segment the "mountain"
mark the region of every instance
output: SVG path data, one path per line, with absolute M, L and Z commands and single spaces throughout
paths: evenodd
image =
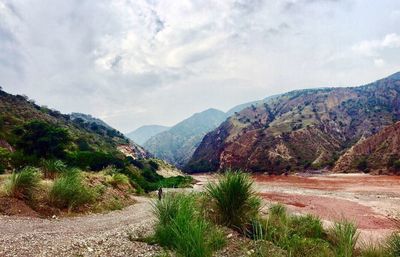
M 395 123 L 395 124 L 385 127 L 376 134 L 367 138 L 362 138 L 341 156 L 334 167 L 333 171 L 338 172 L 357 172 L 361 171 L 368 172 L 372 171 L 380 173 L 395 172 L 400 172 L 400 122 Z
M 145 149 L 158 158 L 165 160 L 180 167 L 186 164 L 206 133 L 217 127 L 222 121 L 226 119 L 226 114 L 220 110 L 214 109 L 208 109 L 208 110 L 195 114 L 172 127 L 171 128 L 152 137 L 143 145 Z
M 166 126 L 156 125 L 146 125 L 140 127 L 133 131 L 126 134 L 127 137 L 131 139 L 135 142 L 141 145 L 143 145 L 147 140 L 156 135 L 169 129 L 170 128 Z
M 70 116 L 71 120 L 75 122 L 82 123 L 95 124 L 99 126 L 102 126 L 109 130 L 114 130 L 112 127 L 100 119 L 97 118 L 87 114 L 79 113 L 74 113 L 74 112 L 70 114 Z
M 33 100 L 29 100 L 27 96 L 9 94 L 1 90 L 0 91 L 0 146 L 4 149 L 11 151 L 18 150 L 17 138 L 23 131 L 28 132 L 33 129 L 37 129 L 37 133 L 45 133 L 40 129 L 45 129 L 49 131 L 49 137 L 60 131 L 66 131 L 71 142 L 66 149 L 69 153 L 78 151 L 118 155 L 122 155 L 119 147 L 124 146 L 125 152 L 131 156 L 137 158 L 147 157 L 148 153 L 142 148 L 127 138 L 120 132 L 114 129 L 102 121 L 89 115 L 74 113 L 70 115 L 61 113 L 44 106 L 37 105 Z M 43 140 L 48 140 L 44 137 Z
M 364 86 L 341 88 L 324 88 L 293 91 L 279 96 L 268 99 L 263 103 L 251 106 L 230 117 L 217 128 L 205 136 L 186 167 L 189 172 L 197 172 L 214 171 L 226 168 L 240 168 L 250 171 L 263 171 L 280 173 L 285 170 L 300 170 L 323 167 L 333 164 L 341 153 L 363 137 L 368 137 L 374 134 L 384 127 L 400 119 L 400 72 L 389 77 Z

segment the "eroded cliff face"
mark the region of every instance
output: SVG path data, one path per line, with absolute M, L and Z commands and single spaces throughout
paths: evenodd
M 295 91 L 270 99 L 263 103 L 249 107 L 240 112 L 233 115 L 216 129 L 205 136 L 187 166 L 187 170 L 193 172 L 213 171 L 228 168 L 239 168 L 251 171 L 262 171 L 282 173 L 286 170 L 303 170 L 311 167 L 316 168 L 332 166 L 342 152 L 364 137 L 369 137 L 400 118 L 400 74 L 395 75 L 368 85 L 354 88 L 332 88 Z
M 376 134 L 367 138 L 362 138 L 339 158 L 333 170 L 335 172 L 357 172 L 361 171 L 379 173 L 390 173 L 394 172 L 396 173 L 400 171 L 400 147 L 400 121 L 384 128 Z

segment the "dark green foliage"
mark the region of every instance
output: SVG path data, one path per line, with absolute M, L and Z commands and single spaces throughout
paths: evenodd
M 14 132 L 17 138 L 16 145 L 18 149 L 22 150 L 24 154 L 28 155 L 32 155 L 41 158 L 63 158 L 65 155 L 65 150 L 70 143 L 71 143 L 71 139 L 66 129 L 60 127 L 52 124 L 47 123 L 42 121 L 35 120 L 27 123 L 17 128 Z
M 206 186 L 207 195 L 211 198 L 215 205 L 219 216 L 220 222 L 224 225 L 237 229 L 242 230 L 248 222 L 250 222 L 258 213 L 260 206 L 260 200 L 256 195 L 253 189 L 253 183 L 250 177 L 246 174 L 239 171 L 237 172 L 228 171 L 218 179 L 218 183 L 211 183 Z
M 38 188 L 40 180 L 40 175 L 39 171 L 35 168 L 31 167 L 26 167 L 18 172 L 13 172 L 10 178 L 6 185 L 6 189 L 8 194 L 13 197 L 30 200 L 34 191 Z
M 0 147 L 0 174 L 3 174 L 9 166 L 11 161 L 11 152 L 4 148 Z
M 154 237 L 156 242 L 165 247 L 175 250 L 179 256 L 190 257 L 211 257 L 213 252 L 221 248 L 225 245 L 225 236 L 219 231 L 199 213 L 195 195 L 187 195 L 179 194 L 177 195 L 167 195 L 162 201 L 158 201 L 154 206 L 154 210 L 157 220 Z
M 356 164 L 357 169 L 364 172 L 367 170 L 368 166 L 367 158 L 364 157 L 364 158 L 359 159 Z
M 50 192 L 50 197 L 52 204 L 60 208 L 74 208 L 78 207 L 83 204 L 91 202 L 96 198 L 95 192 L 87 186 L 85 184 L 80 170 L 72 169 L 65 172 L 62 176 L 55 180 L 54 184 Z
M 73 152 L 68 154 L 67 159 L 70 166 L 78 167 L 81 169 L 88 169 L 94 171 L 98 171 L 103 169 L 108 166 L 112 165 L 118 168 L 123 168 L 124 164 L 123 160 L 119 158 L 114 155 L 107 153 L 100 152 L 82 151 Z

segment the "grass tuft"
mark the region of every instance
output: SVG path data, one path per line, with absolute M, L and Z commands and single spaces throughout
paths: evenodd
M 222 232 L 202 217 L 197 210 L 197 197 L 194 195 L 175 194 L 177 195 L 167 195 L 162 201 L 158 201 L 154 206 L 154 211 L 157 221 L 154 237 L 155 241 L 162 246 L 175 250 L 179 256 L 192 257 L 206 257 L 211 256 L 214 251 L 222 248 L 225 244 L 225 238 Z
M 31 167 L 24 167 L 21 171 L 12 173 L 12 174 L 8 181 L 7 180 L 6 189 L 7 195 L 17 198 L 30 200 L 32 198 L 34 191 L 38 188 L 40 180 L 40 173 L 38 169 Z
M 354 256 L 355 247 L 359 236 L 359 233 L 355 224 L 351 222 L 343 220 L 345 221 L 336 222 L 333 226 L 329 231 L 329 237 L 335 253 L 336 257 L 350 257 Z
M 63 172 L 66 171 L 67 167 L 65 163 L 60 160 L 43 160 L 42 163 L 42 169 L 44 173 L 44 177 L 48 179 L 54 179 Z
M 127 185 L 130 183 L 129 180 L 129 179 L 126 175 L 119 173 L 115 173 L 107 177 L 107 183 L 108 183 L 114 187 L 117 187 Z
M 387 256 L 392 257 L 399 257 L 400 255 L 400 233 L 398 232 L 394 233 L 387 239 L 386 245 L 386 248 Z
M 87 186 L 84 183 L 80 170 L 76 169 L 72 169 L 65 172 L 62 176 L 55 180 L 54 184 L 50 192 L 50 198 L 52 203 L 56 206 L 60 208 L 67 208 L 71 209 L 79 206 L 86 203 L 92 202 L 95 198 L 95 192 Z
M 235 172 L 227 171 L 224 175 L 220 176 L 217 183 L 211 183 L 206 186 L 206 194 L 214 201 L 219 218 L 220 223 L 227 226 L 241 231 L 253 218 L 257 216 L 260 209 L 260 200 L 253 189 L 253 182 L 249 175 L 239 171 Z

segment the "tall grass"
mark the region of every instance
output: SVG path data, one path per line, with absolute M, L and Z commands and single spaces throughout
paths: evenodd
M 7 182 L 6 187 L 6 191 L 9 196 L 15 197 L 21 199 L 25 199 L 29 200 L 32 198 L 34 191 L 38 188 L 40 180 L 40 173 L 38 169 L 31 167 L 24 167 L 21 171 L 13 173 Z
M 95 192 L 87 186 L 84 183 L 80 170 L 76 169 L 71 169 L 66 172 L 60 177 L 56 179 L 52 188 L 50 192 L 50 199 L 53 204 L 58 207 L 63 208 L 67 208 L 71 209 L 79 206 L 83 204 L 88 203 L 94 200 L 95 196 Z
M 329 237 L 332 245 L 335 252 L 335 256 L 340 257 L 350 257 L 354 256 L 355 248 L 359 235 L 359 233 L 355 224 L 351 222 L 345 220 L 338 222 L 334 223 L 333 227 L 329 231 Z
M 268 217 L 265 219 L 260 219 L 253 221 L 252 238 L 258 240 L 265 240 L 270 242 L 287 252 L 287 256 L 300 257 L 306 256 L 313 257 L 334 256 L 332 251 L 329 246 L 329 242 L 325 240 L 326 234 L 324 230 L 320 219 L 311 215 L 301 216 L 295 216 L 287 214 L 286 208 L 280 204 L 276 204 L 269 207 Z
M 59 175 L 67 169 L 67 165 L 63 162 L 60 160 L 43 160 L 42 163 L 42 169 L 44 173 L 44 177 L 48 179 L 53 179 Z
M 129 179 L 126 175 L 119 173 L 115 173 L 113 174 L 108 176 L 107 179 L 107 183 L 108 183 L 114 187 L 120 187 L 118 186 L 128 185 L 129 183 Z
M 224 175 L 220 176 L 217 183 L 211 183 L 206 186 L 206 194 L 212 199 L 218 214 L 220 223 L 229 227 L 236 229 L 241 230 L 256 216 L 257 216 L 260 209 L 260 200 L 253 189 L 253 182 L 249 175 L 239 171 L 235 172 L 231 171 L 227 171 Z
M 162 200 L 157 202 L 154 206 L 154 211 L 157 221 L 154 238 L 160 245 L 175 250 L 179 256 L 190 257 L 205 257 L 212 256 L 213 251 L 217 250 L 225 244 L 225 240 L 223 234 L 217 230 L 214 226 L 202 217 L 199 213 L 196 200 L 196 196 L 190 195 L 176 194 L 178 195 L 168 195 Z
M 397 233 L 393 233 L 387 240 L 386 244 L 386 248 L 387 256 L 390 257 L 399 257 L 400 255 L 400 232 L 395 232 Z

